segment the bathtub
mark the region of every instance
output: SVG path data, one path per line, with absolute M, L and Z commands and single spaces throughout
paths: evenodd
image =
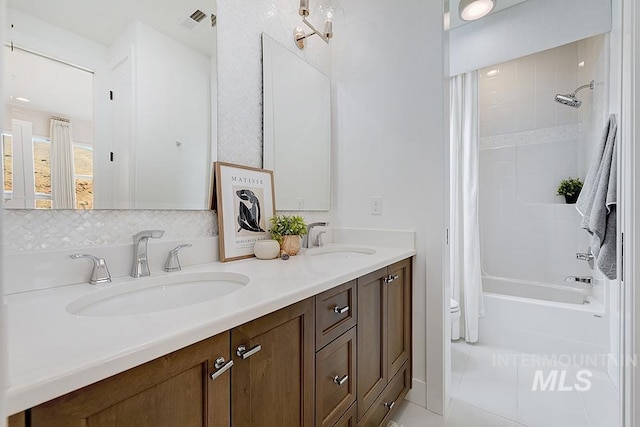
M 572 287 L 485 276 L 483 276 L 483 286 L 484 316 L 480 318 L 479 338 L 482 343 L 507 348 L 518 352 L 548 355 L 575 355 L 579 357 L 593 357 L 599 361 L 594 368 L 607 370 L 606 361 L 609 344 L 609 323 L 608 316 L 600 299 L 592 296 L 591 287 Z
M 591 285 L 585 285 L 572 287 L 519 280 L 485 276 L 483 279 L 483 291 L 486 293 L 525 298 L 552 302 L 572 304 L 591 304 Z

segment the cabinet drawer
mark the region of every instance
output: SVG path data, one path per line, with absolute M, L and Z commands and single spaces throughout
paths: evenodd
M 356 401 L 356 328 L 354 327 L 326 346 L 316 354 L 316 427 L 332 426 L 339 420 L 341 416 Z
M 410 387 L 410 379 L 408 362 L 406 363 L 394 378 L 390 382 L 359 423 L 357 427 L 377 427 L 387 423 L 392 413 L 395 413 L 396 407 L 400 404 Z
M 357 404 L 354 403 L 348 410 L 334 425 L 334 427 L 357 427 Z
M 320 349 L 350 329 L 356 324 L 357 314 L 356 281 L 354 280 L 322 293 L 316 296 L 316 349 Z

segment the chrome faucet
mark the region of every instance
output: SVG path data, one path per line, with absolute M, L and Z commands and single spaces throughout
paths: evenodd
M 87 254 L 74 254 L 69 257 L 73 259 L 86 258 L 90 258 L 93 262 L 93 268 L 91 276 L 89 283 L 92 285 L 97 285 L 111 282 L 111 278 L 105 259 L 97 257 Z
M 147 255 L 147 244 L 149 238 L 161 238 L 164 234 L 164 230 L 144 230 L 133 236 L 134 253 L 133 254 L 133 264 L 131 276 L 135 278 L 149 276 L 150 274 Z
M 311 234 L 314 227 L 325 227 L 330 224 L 327 222 L 315 222 L 307 225 L 307 234 L 303 238 L 302 246 L 305 248 L 313 247 L 315 242 L 315 246 L 322 246 L 321 239 L 317 238 L 315 241 L 311 240 Z M 311 245 L 309 242 L 311 241 Z

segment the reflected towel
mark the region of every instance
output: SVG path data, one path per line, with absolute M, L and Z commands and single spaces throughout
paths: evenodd
M 598 267 L 608 279 L 615 279 L 617 274 L 616 263 L 616 214 L 617 192 L 617 169 L 616 150 L 617 124 L 615 115 L 611 114 L 602 136 L 601 142 L 595 154 L 585 179 L 585 183 L 575 207 L 583 217 L 581 227 L 589 232 L 592 237 L 591 246 L 591 251 Z

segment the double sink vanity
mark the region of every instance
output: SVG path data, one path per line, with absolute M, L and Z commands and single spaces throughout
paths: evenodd
M 411 259 L 416 250 L 362 245 L 330 245 L 309 250 L 286 261 L 249 259 L 230 263 L 213 262 L 189 266 L 178 272 L 152 271 L 148 278 L 120 277 L 105 285 L 77 284 L 7 295 L 10 387 L 7 392 L 11 426 L 62 426 L 85 425 L 108 426 L 230 426 L 377 426 L 386 421 L 411 384 Z

